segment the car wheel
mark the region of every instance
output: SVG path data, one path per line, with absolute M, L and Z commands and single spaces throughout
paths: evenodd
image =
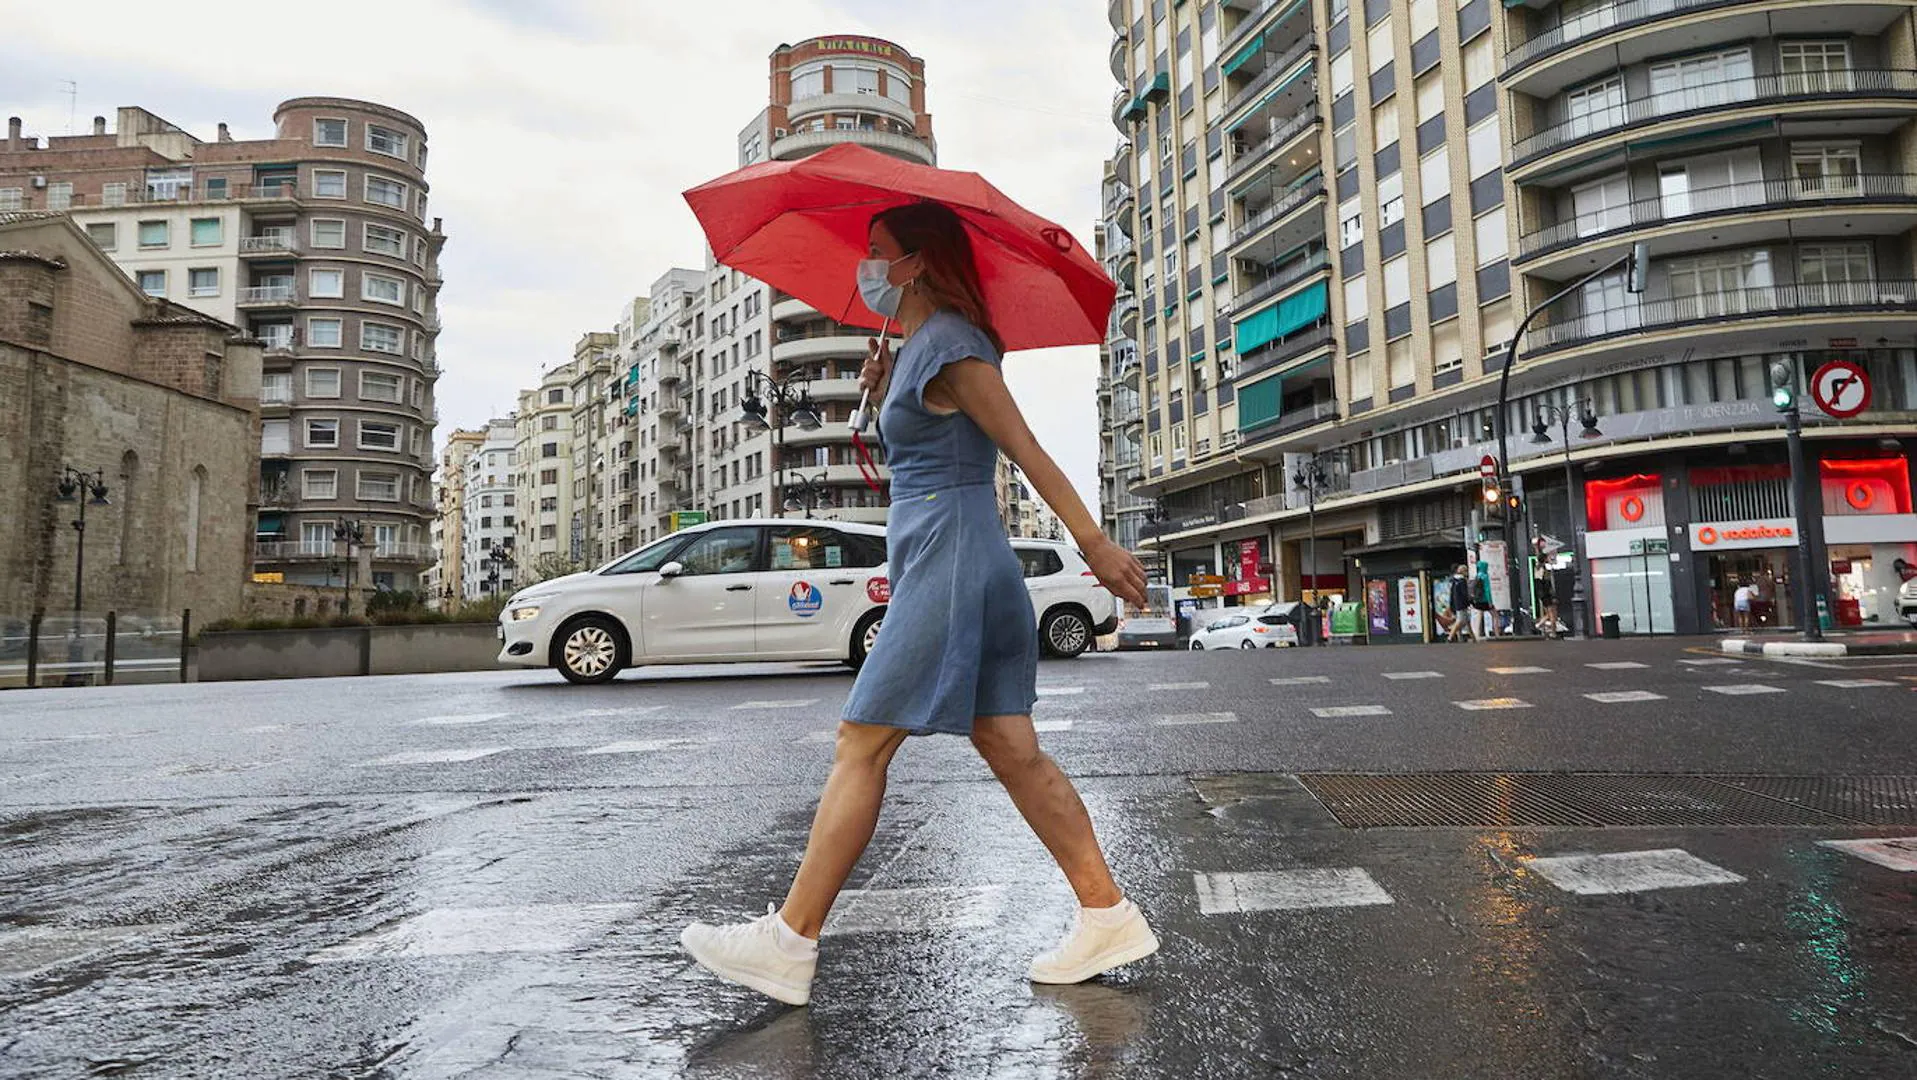
M 856 670 L 860 669 L 875 645 L 885 614 L 884 609 L 867 614 L 856 624 L 849 646 L 847 665 Z
M 625 643 L 622 631 L 611 619 L 601 616 L 589 616 L 570 623 L 562 632 L 557 643 L 555 664 L 566 679 L 575 684 L 601 684 L 611 681 L 626 666 Z
M 1071 607 L 1048 612 L 1040 627 L 1041 642 L 1046 652 L 1057 658 L 1074 658 L 1086 651 L 1091 641 L 1091 626 L 1084 615 Z
M 1192 640 L 1189 646 L 1190 651 L 1204 651 L 1204 647 L 1200 641 Z
M 1241 642 L 1240 648 L 1244 650 L 1252 650 L 1258 648 L 1251 640 L 1247 639 Z

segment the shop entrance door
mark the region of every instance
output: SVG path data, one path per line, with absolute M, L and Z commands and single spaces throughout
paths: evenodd
M 1721 629 L 1742 629 L 1736 608 L 1736 593 L 1741 587 L 1749 586 L 1756 590 L 1750 599 L 1749 630 L 1777 629 L 1796 625 L 1796 614 L 1791 602 L 1792 588 L 1790 566 L 1793 549 L 1763 549 L 1721 553 L 1708 558 L 1713 625 Z

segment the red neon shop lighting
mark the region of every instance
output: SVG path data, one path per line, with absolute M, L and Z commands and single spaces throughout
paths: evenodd
M 1587 480 L 1585 486 L 1587 525 L 1588 531 L 1607 531 L 1611 526 L 1606 509 L 1613 499 L 1620 499 L 1619 514 L 1626 519 L 1619 527 L 1632 528 L 1634 522 L 1643 518 L 1646 503 L 1661 496 L 1661 474 L 1636 474 L 1623 478 Z M 1636 518 L 1632 516 L 1632 507 L 1636 507 Z
M 1825 459 L 1820 464 L 1820 477 L 1828 506 L 1833 499 L 1842 499 L 1854 512 L 1877 514 L 1912 514 L 1912 494 L 1907 463 L 1904 458 L 1876 458 L 1872 459 Z

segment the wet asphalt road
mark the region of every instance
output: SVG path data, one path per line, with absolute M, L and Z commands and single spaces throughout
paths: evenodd
M 826 668 L 643 672 L 598 689 L 526 672 L 0 694 L 0 1077 L 571 1077 L 1900 1077 L 1917 1076 L 1917 877 L 1819 841 L 1917 836 L 1907 827 L 1345 828 L 1293 777 L 1298 772 L 1464 770 L 1917 775 L 1917 659 L 1792 664 L 1719 658 L 1665 641 L 1086 657 L 1042 667 L 1041 739 L 1080 785 L 1121 880 L 1166 941 L 1159 956 L 1085 987 L 1034 988 L 1023 965 L 1066 927 L 1072 902 L 1062 879 L 964 741 L 912 739 L 896 763 L 883 821 L 825 943 L 811 1008 L 792 1011 L 689 970 L 675 943 L 685 921 L 754 915 L 782 893 L 801 847 L 849 675 Z M 1586 893 L 1566 856 L 1640 853 L 1687 882 L 1612 872 Z

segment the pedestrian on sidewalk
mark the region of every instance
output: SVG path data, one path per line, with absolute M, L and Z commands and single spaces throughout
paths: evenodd
M 1446 642 L 1462 642 L 1472 637 L 1469 621 L 1472 613 L 1471 591 L 1465 564 L 1458 564 L 1448 582 L 1448 597 L 1451 615 L 1451 623 L 1446 636 Z
M 892 474 L 889 546 L 893 593 L 881 633 L 854 684 L 838 729 L 835 761 L 819 802 L 806 851 L 782 906 L 747 924 L 691 925 L 681 943 L 709 971 L 795 1006 L 808 1003 L 821 931 L 838 894 L 875 831 L 891 759 L 909 734 L 967 735 L 1066 876 L 1080 904 L 1073 927 L 1057 948 L 1033 960 L 1028 975 L 1039 984 L 1079 983 L 1154 953 L 1159 943 L 1139 909 L 1121 893 L 1097 841 L 1089 815 L 1070 781 L 1038 744 L 1032 723 L 1038 652 L 1035 615 L 1020 566 L 998 518 L 993 481 L 1001 450 L 1022 468 L 1046 504 L 1058 511 L 1098 580 L 1130 605 L 1145 607 L 1145 572 L 1136 559 L 1104 535 L 1073 486 L 1029 430 L 1000 373 L 1002 345 L 984 301 L 972 241 L 959 215 L 942 203 L 921 200 L 882 211 L 869 224 L 869 258 L 859 264 L 859 292 L 870 309 L 899 323 L 906 339 L 896 358 L 879 340 L 872 340 L 860 384 L 882 398 L 879 416 Z
M 1752 627 L 1752 615 L 1753 603 L 1759 591 L 1749 578 L 1744 578 L 1734 593 L 1734 605 L 1737 628 L 1749 631 Z
M 1557 604 L 1553 576 L 1541 565 L 1536 572 L 1534 588 L 1535 599 L 1540 610 L 1539 621 L 1539 628 L 1543 635 L 1552 639 L 1560 638 Z

